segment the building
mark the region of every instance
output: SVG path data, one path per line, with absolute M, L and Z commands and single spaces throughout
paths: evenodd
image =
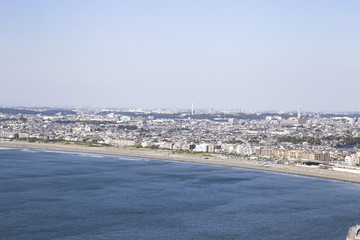
M 192 151 L 196 148 L 196 145 L 194 144 L 187 144 L 185 148 L 185 150 Z
M 115 139 L 112 141 L 115 146 L 124 147 L 130 146 L 134 146 L 138 145 L 138 142 L 135 140 L 127 140 L 119 139 Z
M 257 149 L 256 152 L 256 156 L 261 157 L 267 158 L 271 158 L 272 154 L 272 149 Z
M 19 138 L 19 134 L 10 132 L 0 132 L 0 137 L 3 138 Z
M 200 144 L 196 144 L 196 146 L 194 150 L 196 152 L 208 152 L 209 148 L 209 145 L 204 143 Z
M 327 153 L 314 153 L 314 160 L 318 161 L 322 161 L 326 162 L 330 161 L 330 155 Z
M 345 159 L 345 164 L 350 166 L 354 166 L 360 164 L 360 153 L 356 153 L 358 154 L 353 154 L 349 156 L 346 156 Z
M 307 119 L 303 117 L 302 118 L 298 118 L 298 124 L 301 125 L 305 125 L 307 123 Z

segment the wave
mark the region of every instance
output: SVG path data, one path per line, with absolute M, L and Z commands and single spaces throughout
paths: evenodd
M 111 157 L 111 155 L 104 154 L 90 153 L 74 152 L 70 152 L 73 154 L 75 154 L 81 156 L 88 157 L 103 158 Z M 70 153 L 69 151 L 68 153 Z
M 39 152 L 54 153 L 62 154 L 66 154 L 82 156 L 88 157 L 103 158 L 111 156 L 111 155 L 102 154 L 92 153 L 77 152 L 67 151 L 56 150 L 40 149 Z
M 65 154 L 76 155 L 81 156 L 98 158 L 102 158 L 111 157 L 112 155 L 101 154 L 93 153 L 74 152 L 68 151 L 53 150 L 45 149 L 36 149 L 22 148 L 19 150 L 23 152 L 36 153 L 48 153 Z M 15 148 L 6 148 L 0 147 L 0 150 L 4 149 L 8 149 L 10 150 Z
M 0 150 L 10 150 L 14 149 L 14 148 L 0 147 Z
M 155 159 L 140 157 L 124 156 L 117 156 L 116 159 L 127 161 L 142 161 L 149 162 L 147 161 L 152 161 Z
M 42 151 L 41 150 L 33 149 L 21 149 L 22 153 L 23 152 L 38 153 Z
M 118 155 L 118 156 L 110 154 L 102 153 L 92 153 L 82 152 L 64 151 L 60 150 L 42 149 L 22 148 L 19 150 L 23 152 L 36 153 L 46 153 L 65 154 L 76 155 L 78 156 L 96 158 L 110 158 L 122 160 L 135 161 L 144 161 L 149 162 L 147 161 L 157 160 L 157 159 L 153 157 L 146 158 L 148 157 L 144 157 L 138 156 L 140 157 L 134 156 Z M 13 148 L 0 147 L 0 151 L 1 150 L 13 149 Z
M 118 156 L 120 157 L 116 157 L 121 160 L 127 160 L 131 161 L 136 160 L 141 160 L 141 158 L 135 157 L 122 156 Z

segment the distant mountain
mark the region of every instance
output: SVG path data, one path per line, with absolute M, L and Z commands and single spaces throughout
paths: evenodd
M 46 116 L 55 116 L 56 114 L 67 115 L 74 115 L 77 113 L 71 110 L 61 109 L 56 109 L 42 110 L 44 111 L 38 110 L 19 109 L 13 108 L 0 108 L 0 113 L 6 114 L 10 114 L 14 115 L 19 114 L 24 114 L 33 115 L 40 114 Z

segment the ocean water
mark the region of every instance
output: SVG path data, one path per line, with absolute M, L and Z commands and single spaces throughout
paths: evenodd
M 360 185 L 330 180 L 227 167 L 175 162 L 162 160 L 89 154 L 66 153 L 51 151 L 0 148 L 0 239 L 8 240 L 17 239 L 47 239 L 66 240 L 89 239 L 261 239 L 345 240 L 348 227 L 360 222 Z

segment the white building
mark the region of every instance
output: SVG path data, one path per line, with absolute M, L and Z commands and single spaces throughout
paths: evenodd
M 173 146 L 173 149 L 176 150 L 185 150 L 186 143 L 182 142 L 175 142 Z
M 114 145 L 122 147 L 131 146 L 135 146 L 139 143 L 135 140 L 129 140 L 119 139 L 115 139 L 111 142 L 113 142 L 113 146 Z
M 350 155 L 351 156 L 346 156 L 345 159 L 345 164 L 351 166 L 355 166 L 355 165 L 360 163 L 360 152 L 358 152 L 358 153 Z
M 246 155 L 250 156 L 252 155 L 256 152 L 256 148 L 250 145 L 237 145 L 235 152 L 240 155 Z
M 196 144 L 196 146 L 194 150 L 196 152 L 208 152 L 209 148 L 209 145 L 204 143 L 200 144 Z

